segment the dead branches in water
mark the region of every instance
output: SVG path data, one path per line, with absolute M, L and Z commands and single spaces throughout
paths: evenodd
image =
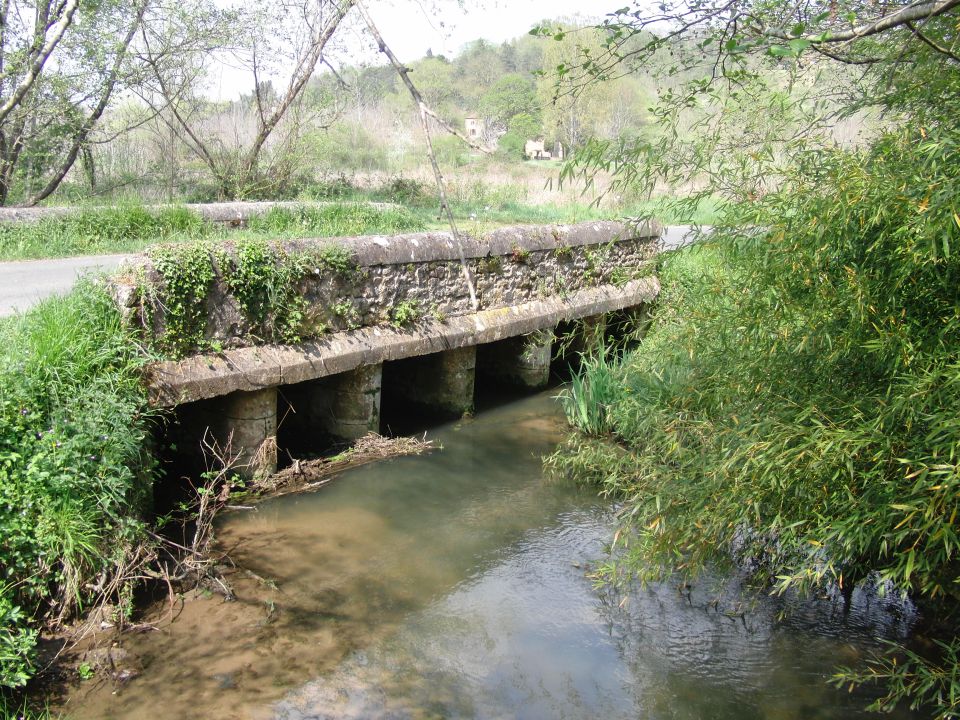
M 278 496 L 291 493 L 315 490 L 327 484 L 337 475 L 346 470 L 373 462 L 402 456 L 419 455 L 437 448 L 433 441 L 423 438 L 403 437 L 391 438 L 382 436 L 376 433 L 369 433 L 357 441 L 345 451 L 332 457 L 312 460 L 295 460 L 291 466 L 261 481 L 250 489 L 258 495 Z

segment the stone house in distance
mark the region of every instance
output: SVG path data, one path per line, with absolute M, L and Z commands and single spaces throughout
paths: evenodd
M 524 153 L 529 160 L 548 160 L 552 159 L 563 160 L 566 154 L 564 146 L 559 142 L 555 142 L 552 149 L 547 149 L 544 139 L 529 139 L 525 142 Z M 480 142 L 484 141 L 488 129 L 484 118 L 469 117 L 464 120 L 465 131 L 468 138 Z
M 556 142 L 552 151 L 547 149 L 544 140 L 540 140 L 527 140 L 525 144 L 524 151 L 527 158 L 533 160 L 545 160 L 554 159 L 563 160 L 565 156 L 565 151 L 562 143 Z
M 486 125 L 483 119 L 481 118 L 470 117 L 465 119 L 465 128 L 467 136 L 471 139 L 476 140 L 481 140 L 486 132 Z

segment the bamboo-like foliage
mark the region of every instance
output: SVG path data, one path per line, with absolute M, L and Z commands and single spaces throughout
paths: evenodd
M 741 0 L 680 1 L 622 9 L 606 22 L 607 49 L 556 71 L 567 83 L 606 81 L 642 62 L 667 58 L 670 80 L 653 111 L 663 131 L 649 140 L 589 143 L 561 177 L 591 179 L 599 169 L 614 173 L 613 189 L 652 193 L 669 186 L 693 189 L 692 198 L 720 198 L 726 212 L 708 242 L 666 261 L 661 312 L 641 349 L 625 360 L 619 397 L 609 404 L 610 430 L 629 447 L 629 453 L 584 440 L 551 460 L 625 498 L 627 522 L 617 537 L 623 554 L 606 572 L 658 577 L 670 571 L 693 573 L 707 565 L 744 564 L 762 587 L 805 592 L 837 586 L 848 601 L 856 584 L 869 577 L 880 588 L 910 596 L 926 611 L 943 644 L 933 653 L 890 655 L 869 666 L 838 673 L 839 681 L 883 680 L 888 692 L 876 706 L 887 709 L 902 699 L 933 706 L 939 718 L 956 717 L 960 686 L 955 659 L 960 648 L 957 630 L 960 484 L 960 311 L 960 210 L 960 139 L 958 3 L 952 0 L 899 3 L 769 3 Z M 856 139 L 837 130 L 851 116 L 870 120 Z
M 960 485 L 960 254 L 960 221 L 955 200 L 960 194 L 960 129 L 942 124 L 893 132 L 864 153 L 818 152 L 804 158 L 782 189 L 759 202 L 730 212 L 731 227 L 719 228 L 710 244 L 667 260 L 663 278 L 668 288 L 658 317 L 642 348 L 627 359 L 618 396 L 605 402 L 611 430 L 630 444 L 629 462 L 582 451 L 577 462 L 631 505 L 628 525 L 619 537 L 628 551 L 620 568 L 649 577 L 749 559 L 759 583 L 807 592 L 833 584 L 848 594 L 867 575 L 914 598 L 943 620 L 952 617 L 960 591 L 958 576 Z M 606 384 L 607 368 L 591 365 L 578 387 Z M 764 232 L 736 230 L 737 226 L 765 227 Z

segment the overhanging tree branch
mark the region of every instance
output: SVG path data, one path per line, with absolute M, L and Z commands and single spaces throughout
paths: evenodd
M 937 52 L 946 56 L 950 59 L 956 62 L 960 62 L 960 56 L 950 50 L 940 45 L 928 36 L 919 30 L 911 21 L 905 24 L 917 38 Z
M 814 44 L 835 43 L 848 42 L 879 34 L 895 28 L 938 16 L 960 5 L 960 0 L 920 0 L 876 20 L 845 31 L 831 31 L 821 34 L 800 35 L 800 39 L 808 39 Z M 767 28 L 761 32 L 765 35 L 785 40 L 793 40 L 797 38 L 782 31 Z

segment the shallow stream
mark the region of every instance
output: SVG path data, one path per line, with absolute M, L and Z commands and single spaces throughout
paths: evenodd
M 706 578 L 689 588 L 670 583 L 620 595 L 595 589 L 589 575 L 613 533 L 613 510 L 593 492 L 543 478 L 540 464 L 566 431 L 550 392 L 478 413 L 477 418 L 435 428 L 427 434 L 443 445 L 442 451 L 367 466 L 348 472 L 317 493 L 276 498 L 253 511 L 228 515 L 219 526 L 218 539 L 249 572 L 232 575 L 238 601 L 205 594 L 159 611 L 141 633 L 128 636 L 117 654 L 140 674 L 122 686 L 100 679 L 83 683 L 63 708 L 72 718 L 570 718 L 810 719 L 859 717 L 870 698 L 831 688 L 826 682 L 837 663 L 853 663 L 878 646 L 878 638 L 903 636 L 911 620 L 898 605 L 857 594 L 848 616 L 834 600 L 798 605 L 766 598 L 742 604 L 736 589 Z

